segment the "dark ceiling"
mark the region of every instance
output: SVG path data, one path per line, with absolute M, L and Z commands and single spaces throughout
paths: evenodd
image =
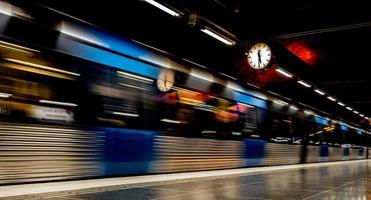
M 313 89 L 308 89 L 298 86 L 295 80 L 289 80 L 274 76 L 268 69 L 262 73 L 254 71 L 247 66 L 244 55 L 247 47 L 253 41 L 265 41 L 273 45 L 277 64 L 338 99 L 342 102 L 367 116 L 371 116 L 371 97 L 368 93 L 371 87 L 371 79 L 369 75 L 369 59 L 371 55 L 371 15 L 367 1 L 355 0 L 350 1 L 342 0 L 311 0 L 293 1 L 289 0 L 273 1 L 217 0 L 159 0 L 157 1 L 183 12 L 184 16 L 180 18 L 175 18 L 143 1 L 137 0 L 119 1 L 115 0 L 97 1 L 66 1 L 34 0 L 33 1 L 64 12 L 97 25 L 113 32 L 167 51 L 179 56 L 204 65 L 210 68 L 236 77 L 241 81 L 251 82 L 264 88 L 324 110 L 330 113 L 338 114 L 349 120 L 359 123 L 369 124 L 367 120 L 313 92 Z M 187 23 L 189 13 L 196 13 L 200 18 L 219 26 L 236 36 L 239 41 L 237 46 L 229 47 L 222 44 L 202 33 L 198 27 L 190 27 Z

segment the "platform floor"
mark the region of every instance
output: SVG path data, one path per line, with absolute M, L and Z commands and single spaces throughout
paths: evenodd
M 260 168 L 256 170 L 252 169 L 246 169 L 210 171 L 211 176 L 204 176 L 209 172 L 189 173 L 181 173 L 186 175 L 189 174 L 190 179 L 184 178 L 175 178 L 180 174 L 172 174 L 148 176 L 142 176 L 143 183 L 138 182 L 129 184 L 110 184 L 108 179 L 96 179 L 95 181 L 106 182 L 108 186 L 51 192 L 39 194 L 31 194 L 19 196 L 3 197 L 7 199 L 42 199 L 65 200 L 83 200 L 87 199 L 92 200 L 127 200 L 131 199 L 136 200 L 148 199 L 169 200 L 186 200 L 190 199 L 194 200 L 235 199 L 293 199 L 297 200 L 332 199 L 347 199 L 362 200 L 371 199 L 371 161 L 352 161 L 348 162 L 343 162 L 275 167 Z M 8 187 L 9 191 L 17 187 L 21 190 L 24 186 L 20 185 Z M 65 187 L 68 188 L 68 182 L 53 183 L 56 184 L 66 184 Z M 6 187 L 0 187 L 0 193 L 6 189 Z M 33 187 L 44 187 L 34 183 Z M 160 179 L 167 176 L 173 178 L 169 179 Z M 161 177 L 157 181 L 153 177 Z

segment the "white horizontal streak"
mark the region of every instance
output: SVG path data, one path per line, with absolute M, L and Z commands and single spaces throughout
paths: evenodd
M 120 76 L 124 76 L 123 77 L 132 79 L 136 80 L 140 80 L 148 82 L 153 82 L 153 80 L 151 79 L 136 75 L 133 74 L 120 71 L 117 71 L 117 72 Z
M 39 100 L 40 103 L 54 104 L 57 105 L 69 106 L 74 107 L 78 106 L 78 105 L 74 103 L 64 102 L 55 101 L 45 100 Z
M 157 2 L 153 0 L 143 0 L 150 4 L 169 14 L 175 17 L 178 17 L 180 14 L 177 12 Z
M 318 89 L 314 90 L 315 92 L 321 95 L 325 95 L 325 92 L 322 91 Z
M 12 94 L 6 93 L 4 93 L 0 92 L 0 98 L 7 98 L 11 96 L 12 96 Z
M 235 42 L 225 38 L 222 36 L 221 36 L 218 34 L 206 28 L 202 29 L 201 30 L 201 31 L 210 36 L 229 46 L 233 46 L 235 43 Z
M 131 113 L 117 112 L 113 112 L 112 114 L 126 116 L 133 117 L 137 117 L 140 115 Z
M 161 119 L 160 121 L 169 123 L 173 123 L 178 124 L 183 123 L 180 121 L 168 119 Z
M 333 97 L 331 96 L 329 96 L 326 98 L 332 101 L 336 101 L 337 100 Z
M 292 74 L 280 68 L 276 68 L 278 69 L 274 70 L 285 76 L 289 78 L 292 78 L 294 76 Z
M 304 81 L 300 80 L 298 81 L 297 82 L 303 86 L 308 88 L 312 86 L 312 85 Z

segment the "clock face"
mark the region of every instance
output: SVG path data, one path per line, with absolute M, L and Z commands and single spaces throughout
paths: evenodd
M 172 70 L 162 70 L 159 75 L 157 81 L 157 86 L 160 91 L 165 92 L 169 91 L 172 87 L 174 83 L 174 74 Z
M 269 46 L 267 44 L 263 43 L 255 43 L 250 49 L 247 56 L 247 59 L 250 66 L 255 69 L 262 69 L 268 66 L 268 65 L 271 60 L 271 50 Z

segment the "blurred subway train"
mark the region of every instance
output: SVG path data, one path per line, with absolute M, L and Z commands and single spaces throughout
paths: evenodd
M 369 154 L 369 132 L 302 104 L 296 104 L 278 96 L 241 83 L 230 77 L 204 68 L 192 62 L 159 51 L 144 44 L 122 38 L 50 10 L 40 8 L 39 12 L 44 12 L 53 17 L 46 19 L 14 5 L 0 1 L 0 184 L 6 184 L 142 174 L 178 172 L 260 166 L 362 159 L 367 159 Z

